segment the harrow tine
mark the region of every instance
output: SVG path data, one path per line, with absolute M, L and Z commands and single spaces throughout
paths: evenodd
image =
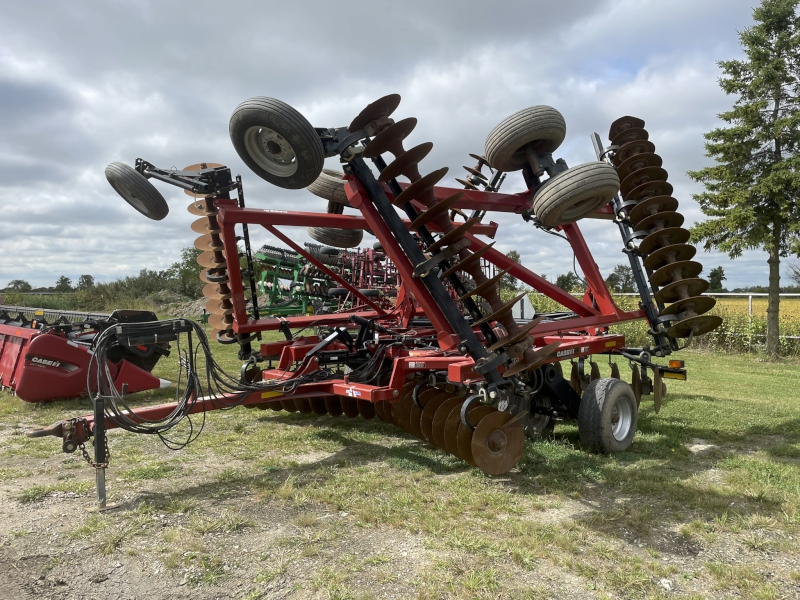
M 528 413 L 524 412 L 514 417 L 508 412 L 495 411 L 481 419 L 473 433 L 471 445 L 472 453 L 476 466 L 488 474 L 494 475 L 506 473 L 517 464 L 524 450 L 525 435 L 522 423 Z
M 463 258 L 457 263 L 442 273 L 440 278 L 444 279 L 451 274 L 458 271 L 466 271 L 475 266 L 479 266 L 480 259 L 493 247 L 496 242 L 494 241 L 478 250 L 470 254 L 467 258 Z
M 461 458 L 471 465 L 477 467 L 472 451 L 472 443 L 473 431 L 467 427 L 462 423 L 459 423 L 456 444 Z M 492 407 L 484 405 L 472 407 L 468 414 L 468 420 L 473 427 L 477 427 L 480 421 L 486 416 L 497 411 Z
M 618 364 L 614 361 L 611 365 L 611 372 L 610 377 L 616 379 L 620 379 L 620 373 Z
M 577 364 L 575 362 L 571 362 L 570 384 L 572 388 L 578 395 L 582 395 L 582 388 L 580 380 L 580 376 Z
M 401 154 L 385 168 L 381 172 L 378 180 L 382 182 L 386 182 L 404 174 L 405 170 L 411 165 L 415 165 L 425 158 L 434 145 L 430 142 L 425 142 Z
M 358 411 L 362 418 L 366 420 L 370 420 L 374 418 L 376 414 L 376 403 L 364 400 L 358 399 L 357 402 Z
M 485 292 L 491 288 L 495 288 L 499 283 L 503 276 L 508 273 L 508 269 L 504 269 L 492 278 L 487 280 L 466 293 L 457 299 L 462 302 L 468 298 L 475 296 L 480 296 Z
M 595 361 L 590 361 L 591 368 L 590 373 L 590 377 L 589 382 L 594 381 L 601 378 L 600 370 L 598 363 L 594 362 Z
M 655 412 L 659 413 L 662 403 L 663 398 L 662 379 L 661 369 L 655 367 L 653 375 L 653 385 L 654 407 Z
M 463 197 L 463 192 L 458 192 L 435 204 L 430 208 L 424 212 L 423 212 L 413 221 L 409 227 L 410 230 L 415 231 L 417 230 L 431 221 L 439 215 L 448 211 Z
M 480 222 L 480 218 L 469 219 L 469 220 L 448 232 L 428 247 L 428 251 L 432 252 L 444 246 L 449 245 L 465 236 L 463 235 L 476 224 Z
M 344 415 L 349 418 L 355 418 L 359 416 L 359 412 L 358 405 L 356 399 L 350 397 L 344 396 L 338 396 Z
M 631 385 L 637 404 L 637 409 L 639 406 L 641 401 L 642 391 L 642 387 L 641 378 L 638 366 L 634 363 L 631 367 L 632 371 L 632 376 Z

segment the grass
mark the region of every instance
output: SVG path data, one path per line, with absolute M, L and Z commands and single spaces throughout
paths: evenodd
M 669 383 L 668 400 L 657 415 L 647 397 L 641 407 L 637 438 L 629 452 L 611 457 L 586 453 L 573 424 L 558 424 L 555 440 L 529 443 L 517 468 L 502 477 L 489 477 L 383 423 L 241 409 L 211 413 L 198 442 L 174 454 L 151 437 L 111 432 L 110 491 L 131 496 L 139 503 L 119 516 L 87 515 L 68 532 L 70 538 L 87 540 L 104 553 L 142 552 L 192 585 L 222 586 L 233 569 L 245 569 L 249 598 L 268 597 L 267 587 L 298 584 L 302 594 L 333 598 L 396 597 L 442 598 L 546 597 L 561 588 L 547 576 L 563 572 L 576 590 L 604 597 L 663 597 L 663 579 L 685 597 L 789 597 L 798 590 L 800 571 L 780 566 L 800 564 L 796 542 L 800 527 L 800 409 L 793 392 L 800 382 L 800 363 L 790 359 L 780 363 L 763 362 L 751 356 L 688 351 L 682 354 L 690 373 L 687 383 Z M 0 480 L 24 487 L 15 499 L 33 504 L 55 491 L 90 491 L 93 477 L 90 468 L 69 470 L 75 477 L 58 480 L 65 467 L 56 441 L 12 436 L 0 450 Z M 0 423 L 50 423 L 65 414 L 80 414 L 78 403 L 33 407 L 2 397 Z M 235 546 L 252 537 L 259 540 L 260 560 L 241 560 Z M 53 459 L 52 483 L 33 476 L 44 458 Z M 699 439 L 707 448 L 697 453 L 689 450 Z M 608 364 L 600 362 L 602 374 L 609 374 Z

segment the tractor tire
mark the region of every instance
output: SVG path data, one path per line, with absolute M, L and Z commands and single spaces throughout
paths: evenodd
M 636 398 L 632 388 L 628 383 L 618 379 L 604 378 L 592 381 L 587 387 L 582 396 L 578 413 L 578 431 L 582 443 L 592 450 L 607 453 L 623 452 L 629 448 L 636 432 L 638 413 Z
M 346 229 L 313 227 L 307 227 L 307 233 L 312 239 L 324 245 L 339 248 L 353 248 L 358 247 L 363 238 L 363 230 L 357 229 Z
M 560 146 L 566 136 L 566 124 L 560 112 L 550 106 L 538 105 L 521 110 L 500 122 L 487 136 L 485 144 L 485 156 L 492 167 L 504 172 L 518 171 L 528 164 L 526 149 L 530 144 L 537 153 L 553 152 Z
M 312 194 L 335 203 L 350 206 L 344 189 L 345 183 L 342 178 L 344 174 L 339 171 L 328 169 L 323 169 L 319 175 L 307 188 Z
M 374 289 L 359 289 L 359 292 L 364 296 L 369 298 L 372 297 L 379 297 L 380 295 L 380 290 Z
M 349 290 L 345 288 L 330 288 L 328 291 L 328 295 L 332 297 L 343 297 L 349 295 Z
M 537 218 L 545 227 L 553 227 L 577 221 L 593 213 L 610 202 L 619 190 L 619 178 L 614 167 L 604 162 L 590 162 L 573 167 L 550 178 L 538 189 L 534 195 L 532 208 Z
M 378 241 L 374 243 L 373 244 L 373 250 L 379 252 L 385 252 L 384 248 L 383 247 L 382 242 Z
M 279 187 L 290 189 L 305 188 L 314 182 L 322 170 L 324 162 L 324 150 L 318 135 L 312 125 L 296 109 L 276 99 L 265 97 L 255 97 L 242 102 L 234 111 L 229 122 L 229 132 L 235 150 L 249 168 L 261 178 Z
M 319 252 L 321 255 L 330 256 L 339 256 L 341 252 L 340 249 L 331 247 L 322 247 Z
M 169 214 L 169 208 L 165 200 L 158 190 L 150 183 L 146 177 L 125 163 L 115 162 L 108 165 L 105 170 L 105 176 L 112 187 L 124 200 L 144 216 L 154 220 L 162 220 Z

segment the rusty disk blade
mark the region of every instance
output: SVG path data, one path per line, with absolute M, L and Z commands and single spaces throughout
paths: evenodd
M 198 171 L 202 169 L 212 169 L 221 167 L 224 165 L 217 163 L 212 163 L 200 162 L 202 163 L 193 164 L 183 168 L 182 171 Z
M 375 417 L 376 411 L 375 403 L 369 401 L 358 399 L 357 404 L 359 414 L 366 420 L 369 420 Z
M 464 401 L 454 406 L 444 423 L 444 449 L 458 458 L 462 458 L 459 453 L 457 441 L 458 430 L 461 423 L 460 413 Z
M 457 445 L 460 457 L 471 465 L 476 466 L 475 460 L 472 454 L 471 446 L 473 431 L 459 421 L 459 426 L 457 436 Z M 497 411 L 494 407 L 482 405 L 471 408 L 468 414 L 468 420 L 473 427 L 477 427 L 478 423 L 486 416 Z
M 504 314 L 510 312 L 513 308 L 527 293 L 523 292 L 499 308 L 493 313 L 484 317 L 472 324 L 474 326 L 478 326 L 486 322 L 494 321 Z
M 341 405 L 340 400 L 338 396 L 325 396 L 324 400 L 327 412 L 332 416 L 337 417 L 343 414 L 343 409 Z
M 622 146 L 617 150 L 613 159 L 614 166 L 619 166 L 626 160 L 632 156 L 643 153 L 652 153 L 655 151 L 655 147 L 652 142 L 645 140 L 638 140 L 629 142 Z
M 642 391 L 642 386 L 640 372 L 638 367 L 639 366 L 635 365 L 631 367 L 632 371 L 631 387 L 633 391 L 637 405 L 637 409 L 639 406 L 641 401 Z
M 202 251 L 219 251 L 223 250 L 224 246 L 220 238 L 214 239 L 214 235 L 210 234 L 206 234 L 197 238 L 194 243 L 194 247 Z
M 375 402 L 375 410 L 377 415 L 381 421 L 388 423 L 393 423 L 392 419 L 391 410 L 391 404 L 385 401 Z
M 647 255 L 660 248 L 677 244 L 685 244 L 690 238 L 689 230 L 679 227 L 673 228 L 666 228 L 652 232 L 640 242 L 639 251 L 642 255 Z
M 206 269 L 201 272 L 199 277 L 202 282 L 209 283 L 227 283 L 228 279 L 226 270 L 222 269 Z M 209 278 L 209 272 L 213 278 L 214 276 L 216 281 L 211 281 Z
M 661 167 L 663 163 L 662 159 L 658 154 L 652 153 L 642 153 L 631 157 L 619 165 L 617 169 L 619 177 L 621 181 L 631 174 L 641 169 L 649 167 Z
M 421 214 L 413 221 L 409 227 L 409 230 L 416 231 L 422 226 L 427 224 L 440 214 L 445 213 L 449 210 L 463 197 L 464 193 L 462 192 L 458 192 L 435 204 L 430 208 Z
M 195 216 L 202 217 L 206 217 L 217 214 L 218 210 L 213 203 L 213 199 L 209 198 L 204 198 L 198 197 L 195 202 L 194 202 L 187 207 L 189 213 Z M 190 192 L 189 195 L 193 195 Z
M 398 94 L 391 94 L 380 98 L 367 106 L 359 114 L 351 123 L 347 130 L 352 134 L 364 128 L 372 121 L 384 117 L 389 117 L 396 109 L 399 105 L 402 97 Z
M 626 115 L 617 119 L 611 124 L 608 136 L 611 141 L 618 135 L 624 131 L 635 128 L 640 129 L 644 128 L 645 123 L 642 119 Z
M 650 182 L 666 182 L 668 177 L 668 172 L 661 167 L 647 167 L 636 171 L 627 176 L 621 183 L 620 190 L 623 196 L 627 196 L 633 189 Z
M 278 412 L 283 410 L 282 406 L 281 401 L 272 401 L 268 403 L 268 408 L 274 411 Z
M 485 281 L 462 296 L 460 296 L 458 300 L 463 302 L 465 300 L 473 296 L 483 296 L 483 293 L 492 288 L 496 288 L 502 278 L 508 271 L 508 269 L 504 269 L 494 277 Z
M 681 227 L 685 221 L 684 216 L 680 213 L 672 211 L 663 211 L 644 218 L 637 225 L 637 230 L 651 231 L 654 227 L 662 228 Z
M 633 127 L 619 132 L 611 141 L 611 145 L 622 147 L 625 144 L 636 141 L 647 141 L 649 137 L 648 131 L 641 127 Z
M 343 412 L 347 418 L 355 418 L 359 416 L 358 404 L 355 398 L 344 396 L 339 396 L 339 399 Z
M 469 156 L 477 161 L 481 164 L 481 166 L 490 164 L 488 162 L 488 161 L 485 156 L 481 156 L 473 153 L 469 153 Z
M 385 168 L 381 172 L 378 178 L 379 181 L 386 182 L 401 176 L 410 165 L 418 163 L 425 158 L 431 150 L 433 146 L 433 142 L 426 142 L 416 146 L 401 154 Z
M 212 252 L 208 252 L 203 252 L 198 256 L 196 260 L 199 265 L 206 268 L 226 268 L 226 259 L 222 253 Z
M 486 176 L 478 170 L 474 168 L 466 166 L 463 166 L 464 169 L 471 174 L 476 177 L 484 181 L 488 182 L 488 180 Z
M 620 379 L 620 373 L 618 364 L 615 362 L 611 364 L 611 370 L 610 377 L 614 379 Z
M 364 150 L 363 155 L 364 159 L 371 159 L 391 150 L 392 146 L 406 138 L 413 130 L 416 126 L 418 120 L 414 117 L 410 117 L 396 122 L 384 129 L 374 137 Z
M 298 411 L 297 406 L 293 399 L 284 399 L 279 401 L 284 411 L 293 413 Z
M 215 315 L 228 316 L 233 314 L 233 308 L 227 303 L 225 301 L 213 299 L 209 299 L 205 305 L 205 310 L 209 313 Z
M 577 364 L 573 362 L 571 365 L 570 384 L 573 390 L 580 396 L 582 392 L 582 387 L 580 381 L 580 377 L 578 368 Z
M 468 257 L 462 259 L 457 263 L 442 273 L 440 277 L 443 279 L 453 273 L 459 271 L 464 271 L 475 265 L 479 264 L 480 259 L 491 249 L 496 242 L 494 241 L 489 244 L 476 251 L 471 253 Z
M 428 247 L 426 251 L 432 252 L 442 247 L 447 246 L 461 239 L 468 230 L 476 224 L 480 222 L 480 218 L 472 218 L 450 231 Z
M 464 186 L 467 189 L 475 191 L 480 191 L 479 188 L 470 182 L 469 181 L 458 178 L 454 179 L 460 184 Z
M 444 437 L 445 433 L 445 425 L 450 413 L 455 406 L 459 406 L 463 403 L 464 399 L 460 397 L 451 397 L 439 406 L 434 414 L 431 426 L 431 436 L 429 441 L 439 448 L 446 450 L 446 442 Z
M 488 349 L 489 352 L 493 352 L 500 348 L 511 345 L 523 340 L 527 337 L 529 337 L 529 332 L 539 324 L 545 317 L 541 316 L 520 327 L 516 333 L 502 338 Z
M 715 298 L 707 296 L 699 296 L 695 297 L 690 297 L 676 302 L 666 307 L 660 314 L 662 315 L 680 315 L 683 313 L 689 313 L 686 317 L 699 315 L 707 312 L 715 306 L 716 302 Z
M 414 405 L 412 396 L 414 387 L 406 391 L 404 386 L 405 393 L 402 394 L 399 402 L 395 403 L 392 407 L 392 415 L 395 425 L 408 432 L 411 433 L 411 427 L 410 420 L 411 410 Z
M 472 436 L 471 450 L 476 466 L 486 473 L 492 475 L 502 474 L 507 472 L 517 464 L 524 450 L 525 434 L 521 419 L 505 412 L 498 411 L 484 417 L 478 424 Z
M 683 243 L 678 244 L 669 245 L 654 251 L 648 255 L 644 262 L 646 268 L 652 271 L 657 270 L 663 266 L 670 263 L 692 259 L 695 255 L 697 250 L 695 246 Z
M 209 299 L 220 300 L 225 300 L 230 299 L 231 295 L 230 290 L 223 290 L 221 285 L 216 283 L 210 283 L 203 287 L 203 296 Z
M 693 261 L 678 261 L 662 267 L 651 275 L 649 280 L 652 285 L 658 287 L 663 287 L 676 280 L 698 277 L 704 267 L 699 262 Z
M 625 200 L 627 201 L 631 200 L 642 201 L 651 197 L 666 195 L 667 196 L 671 196 L 673 192 L 673 186 L 669 183 L 665 181 L 649 181 L 632 189 L 629 193 L 625 195 Z
M 715 329 L 721 325 L 723 321 L 721 317 L 714 315 L 701 315 L 685 319 L 674 324 L 667 330 L 667 336 L 675 338 L 687 338 L 690 334 L 697 335 L 703 335 Z
M 233 320 L 230 316 L 224 316 L 211 314 L 213 315 L 209 316 L 208 323 L 213 329 L 224 330 L 232 330 Z
M 421 195 L 425 192 L 430 190 L 448 173 L 448 168 L 444 167 L 426 175 L 414 182 L 395 198 L 394 205 L 402 207 L 406 203 L 407 203 Z
M 527 362 L 520 361 L 513 365 L 503 373 L 503 378 L 509 378 L 523 371 L 534 369 L 539 367 L 547 361 L 561 344 L 558 340 L 549 344 L 535 351 L 531 360 Z
M 433 444 L 432 435 L 432 425 L 435 413 L 441 405 L 452 398 L 452 394 L 447 392 L 444 392 L 429 400 L 421 413 L 419 420 L 419 426 L 421 433 L 421 438 Z
M 423 410 L 430 400 L 439 396 L 450 397 L 449 393 L 434 387 L 431 387 L 422 391 L 418 396 L 419 404 L 424 408 L 419 408 L 413 401 L 409 416 L 409 425 L 411 433 L 420 439 L 425 440 L 421 427 L 421 418 Z
M 296 398 L 295 401 L 298 412 L 304 414 L 308 414 L 313 413 L 309 398 Z
M 632 224 L 635 231 L 639 229 L 638 224 L 641 220 L 659 212 L 676 211 L 679 205 L 678 200 L 671 196 L 655 196 L 641 201 L 629 210 L 629 220 Z
M 327 409 L 324 398 L 320 397 L 313 397 L 309 398 L 309 402 L 312 412 L 320 416 L 328 414 Z
M 668 284 L 657 292 L 654 297 L 657 302 L 666 304 L 678 301 L 684 298 L 699 296 L 708 289 L 709 284 L 706 280 L 698 278 L 692 278 L 688 279 L 684 279 Z
M 196 220 L 192 223 L 191 228 L 193 231 L 199 234 L 219 234 L 221 231 L 218 226 L 214 217 L 205 217 Z M 215 222 L 210 221 L 213 218 Z

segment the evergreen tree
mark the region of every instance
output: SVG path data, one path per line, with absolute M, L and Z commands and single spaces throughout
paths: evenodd
M 704 242 L 705 249 L 717 248 L 736 258 L 746 249 L 763 248 L 768 254 L 769 276 L 769 300 L 767 312 L 767 352 L 773 359 L 779 355 L 779 319 L 780 259 L 790 251 L 800 251 L 800 222 L 797 204 L 800 178 L 798 149 L 800 142 L 800 21 L 795 11 L 800 0 L 764 0 L 753 12 L 755 24 L 738 34 L 745 57 L 741 60 L 719 61 L 723 74 L 718 83 L 726 93 L 738 97 L 731 110 L 718 115 L 727 125 L 705 133 L 707 155 L 717 160 L 717 165 L 688 173 L 691 178 L 704 184 L 705 192 L 694 196 L 709 219 L 692 227 L 693 240 Z
M 68 292 L 72 291 L 72 286 L 71 279 L 63 275 L 57 279 L 54 287 L 55 291 L 60 292 Z

